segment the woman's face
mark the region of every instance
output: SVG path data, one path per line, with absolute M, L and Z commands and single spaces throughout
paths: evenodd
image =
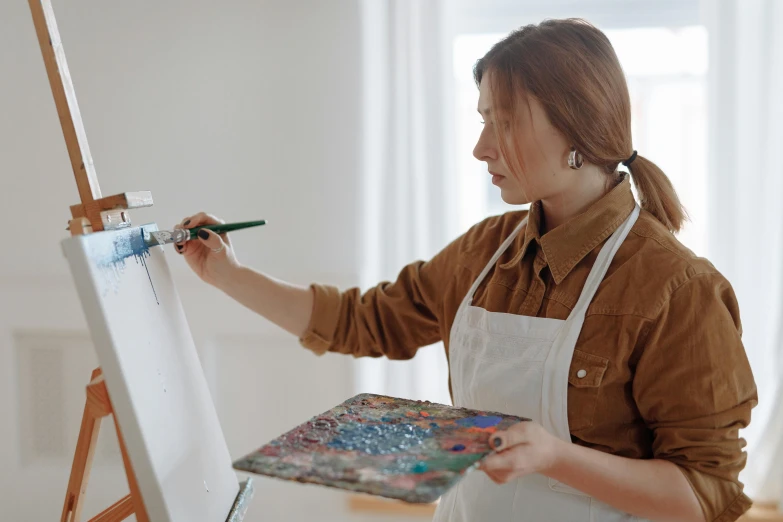
M 493 104 L 489 74 L 485 74 L 481 81 L 478 105 L 478 112 L 483 116 L 484 126 L 473 152 L 478 160 L 486 162 L 494 184 L 500 188 L 502 198 L 506 203 L 518 205 L 552 197 L 566 189 L 569 176 L 565 175 L 569 170 L 567 163 L 570 146 L 563 135 L 553 127 L 540 103 L 532 96 L 517 100 L 516 118 L 518 123 L 515 128 L 511 128 L 508 115 L 498 112 Z M 501 152 L 495 133 L 495 127 L 499 128 L 501 137 L 505 137 L 511 155 L 518 146 L 523 172 L 515 172 Z

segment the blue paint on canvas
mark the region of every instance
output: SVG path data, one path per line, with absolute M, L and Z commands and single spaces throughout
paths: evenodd
M 150 249 L 144 238 L 147 233 L 158 230 L 156 225 L 147 225 L 143 226 L 117 230 L 97 232 L 89 236 L 89 254 L 91 259 L 104 273 L 108 286 L 116 291 L 122 274 L 126 267 L 127 260 L 133 256 L 136 263 L 142 265 L 146 270 L 154 298 L 159 303 L 153 282 L 146 261 L 150 254 Z

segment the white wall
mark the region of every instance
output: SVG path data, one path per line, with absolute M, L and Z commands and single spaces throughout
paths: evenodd
M 156 206 L 131 213 L 136 224 L 153 221 L 165 228 L 202 209 L 232 220 L 267 218 L 268 227 L 234 235 L 242 261 L 296 283 L 320 281 L 346 285 L 358 282 L 358 221 L 361 51 L 358 2 L 306 0 L 142 1 L 57 0 L 53 1 L 103 194 L 151 189 Z M 0 275 L 0 489 L 4 520 L 55 520 L 61 510 L 89 372 L 96 364 L 80 305 L 59 247 L 69 215 L 68 208 L 78 197 L 26 0 L 0 1 L 0 154 L 2 169 L 0 221 L 6 225 Z M 170 257 L 233 457 L 237 457 L 353 394 L 350 359 L 337 356 L 318 358 L 299 348 L 297 342 L 196 280 L 173 250 Z M 247 520 L 366 520 L 346 513 L 346 496 L 340 492 L 260 479 Z M 87 516 L 91 516 L 126 492 L 110 428 L 103 438 L 87 497 Z

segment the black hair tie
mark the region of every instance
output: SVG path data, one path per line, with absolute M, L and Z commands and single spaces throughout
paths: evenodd
M 626 160 L 622 162 L 623 165 L 627 167 L 636 159 L 637 155 L 637 151 L 635 150 L 634 150 L 631 156 Z

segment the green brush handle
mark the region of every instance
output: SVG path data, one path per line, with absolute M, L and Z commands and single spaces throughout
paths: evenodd
M 233 231 L 264 225 L 266 224 L 266 220 L 254 221 L 222 224 L 206 225 L 188 229 L 190 232 L 190 239 L 196 239 L 198 232 L 202 229 L 207 229 L 218 234 L 221 234 Z

